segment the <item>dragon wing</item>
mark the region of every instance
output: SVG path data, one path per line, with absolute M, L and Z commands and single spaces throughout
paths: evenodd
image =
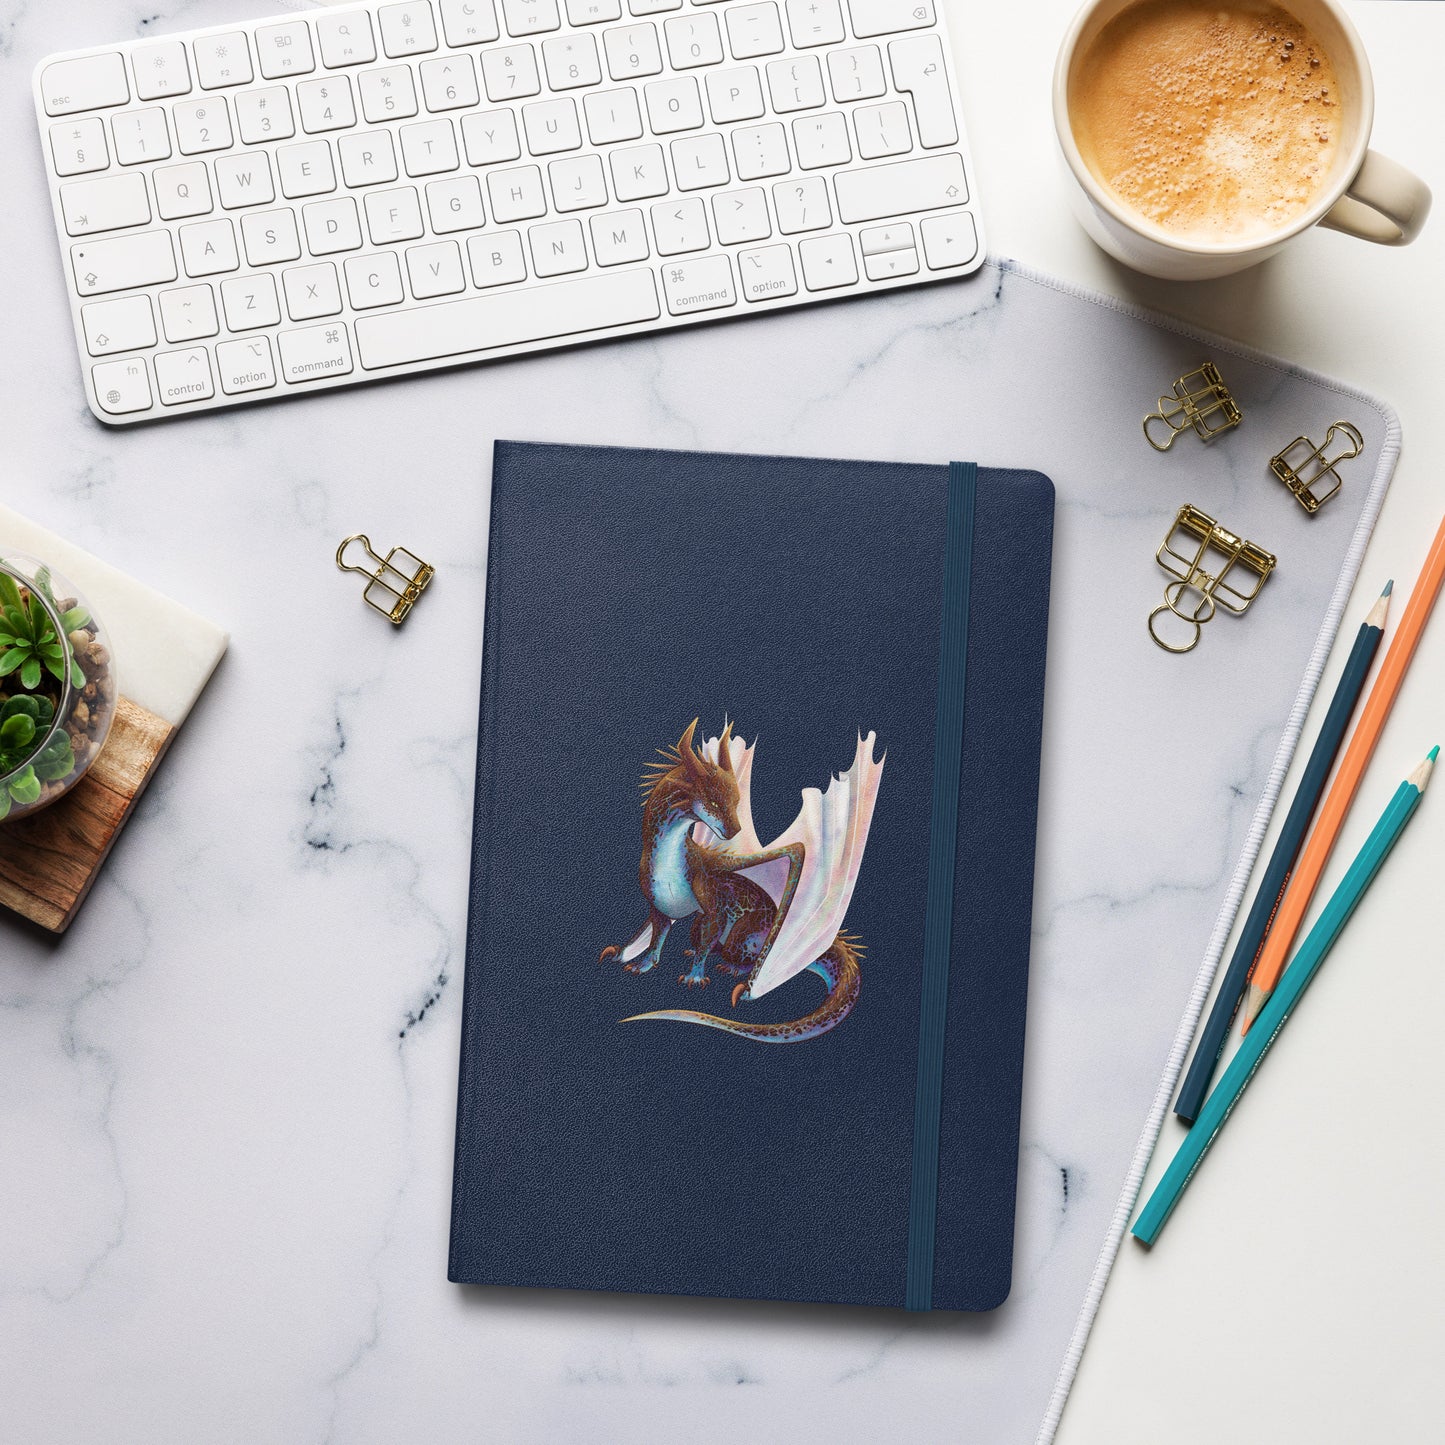
M 859 738 L 850 770 L 831 779 L 826 790 L 803 789 L 801 810 L 787 829 L 769 844 L 762 846 L 756 835 L 750 808 L 750 780 L 754 747 L 732 738 L 731 757 L 739 788 L 739 834 L 718 846 L 714 835 L 701 824 L 694 833 L 695 840 L 727 855 L 770 855 L 755 863 L 745 863 L 736 870 L 759 884 L 785 910 L 770 945 L 755 967 L 749 983 L 748 997 L 760 998 L 804 970 L 827 950 L 842 927 L 861 866 L 884 761 L 873 758 L 874 732 Z M 802 844 L 802 864 L 787 903 L 789 878 L 794 866 L 786 849 Z M 718 740 L 712 737 L 703 747 L 708 758 L 716 763 Z

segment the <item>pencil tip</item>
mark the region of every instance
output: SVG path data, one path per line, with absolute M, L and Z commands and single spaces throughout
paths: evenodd
M 1432 764 L 1437 760 L 1439 752 L 1439 745 L 1435 745 L 1431 750 L 1427 756 L 1427 761 Z
M 1388 597 L 1392 594 L 1393 586 L 1393 577 L 1387 581 L 1387 582 L 1382 592 L 1381 596 Z

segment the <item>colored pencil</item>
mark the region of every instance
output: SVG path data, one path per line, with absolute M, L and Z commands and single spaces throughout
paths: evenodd
M 1403 681 L 1445 577 L 1445 522 L 1443 518 L 1415 585 L 1315 825 L 1301 855 L 1254 970 L 1245 1004 L 1243 1033 L 1247 1034 L 1277 981 Z
M 1387 584 L 1360 627 L 1251 908 L 1198 1043 L 1173 1112 L 1192 1124 L 1204 1101 L 1248 982 L 1310 825 L 1382 638 L 1393 581 Z
M 1301 947 L 1260 1016 L 1261 1027 L 1241 1044 L 1134 1224 L 1131 1232 L 1146 1245 L 1153 1244 L 1273 1043 L 1418 807 L 1439 750 L 1437 746 L 1401 785 Z

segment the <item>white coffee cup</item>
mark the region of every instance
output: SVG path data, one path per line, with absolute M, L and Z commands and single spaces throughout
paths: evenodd
M 1279 251 L 1290 239 L 1317 224 L 1383 245 L 1407 245 L 1419 232 L 1430 210 L 1431 192 L 1424 182 L 1400 165 L 1368 147 L 1374 108 L 1373 79 L 1360 37 L 1336 0 L 1276 0 L 1320 41 L 1335 67 L 1342 99 L 1344 123 L 1334 174 L 1307 210 L 1273 232 L 1241 240 L 1210 241 L 1178 238 L 1123 204 L 1103 186 L 1086 165 L 1074 138 L 1068 104 L 1069 90 L 1081 60 L 1103 27 L 1136 0 L 1088 0 L 1069 26 L 1059 53 L 1053 81 L 1053 109 L 1057 136 L 1067 171 L 1071 205 L 1088 234 L 1105 250 L 1134 269 L 1165 279 L 1198 280 L 1226 275 L 1254 265 Z

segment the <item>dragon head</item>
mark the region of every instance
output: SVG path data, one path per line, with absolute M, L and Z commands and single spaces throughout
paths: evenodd
M 731 723 L 727 723 L 718 745 L 718 762 L 714 763 L 692 744 L 699 719 L 694 719 L 682 735 L 676 747 L 682 781 L 691 804 L 691 814 L 724 840 L 734 837 L 741 829 L 738 811 L 740 794 L 731 759 Z

